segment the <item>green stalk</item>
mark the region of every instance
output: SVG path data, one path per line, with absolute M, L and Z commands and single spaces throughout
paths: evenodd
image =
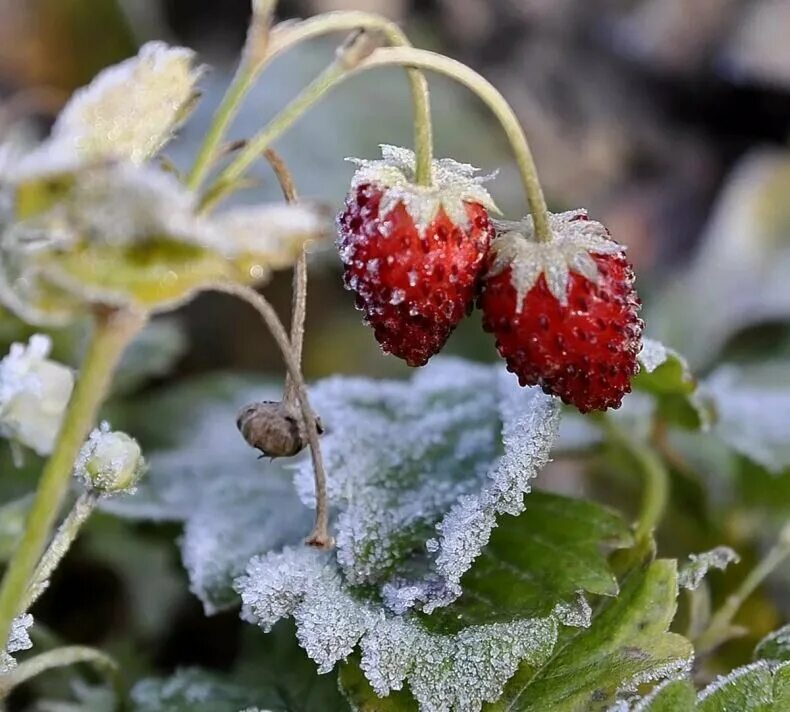
M 379 48 L 370 56 L 354 65 L 337 61 L 320 75 L 259 133 L 248 142 L 246 146 L 221 173 L 204 200 L 204 207 L 210 206 L 227 193 L 269 144 L 283 134 L 292 124 L 330 91 L 349 77 L 368 69 L 391 66 L 407 66 L 433 71 L 448 76 L 467 87 L 483 100 L 500 122 L 509 141 L 519 169 L 526 196 L 535 225 L 536 236 L 540 241 L 552 240 L 548 211 L 532 154 L 524 132 L 512 109 L 498 90 L 479 74 L 457 61 L 429 51 L 406 48 Z
M 146 317 L 134 312 L 108 310 L 97 314 L 91 342 L 75 389 L 68 406 L 55 448 L 42 473 L 22 538 L 10 561 L 0 589 L 0 641 L 7 641 L 13 618 L 22 612 L 27 589 L 68 488 L 75 460 L 96 419 L 97 413 L 106 396 L 114 370 L 126 346 L 143 326 Z
M 269 35 L 265 54 L 256 54 L 257 61 L 250 61 L 250 57 L 244 57 L 235 77 L 216 113 L 210 129 L 206 136 L 187 180 L 187 187 L 196 191 L 201 185 L 212 165 L 220 144 L 237 114 L 244 98 L 264 69 L 279 55 L 298 44 L 330 33 L 347 32 L 359 29 L 382 33 L 389 45 L 411 47 L 408 39 L 396 24 L 381 16 L 372 13 L 352 11 L 347 12 L 340 11 L 323 14 L 298 23 L 286 23 L 276 26 Z M 414 118 L 416 164 L 416 181 L 424 185 L 430 185 L 432 179 L 433 137 L 428 85 L 423 73 L 411 69 L 408 73 L 411 88 Z

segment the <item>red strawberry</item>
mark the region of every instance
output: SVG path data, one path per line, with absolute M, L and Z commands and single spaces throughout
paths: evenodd
M 344 265 L 344 280 L 347 287 L 355 292 L 357 307 L 365 312 L 366 322 L 373 326 L 376 338 L 384 350 L 403 359 L 411 366 L 422 366 L 443 347 L 455 327 L 472 308 L 483 264 L 494 230 L 488 215 L 488 209 L 496 209 L 475 168 L 446 159 L 433 162 L 433 185 L 423 186 L 414 183 L 414 155 L 411 151 L 382 145 L 383 161 L 359 161 L 345 209 L 338 217 L 339 233 L 338 245 Z
M 556 395 L 583 412 L 619 407 L 624 395 L 630 391 L 630 380 L 639 370 L 637 356 L 641 348 L 642 321 L 638 316 L 640 301 L 633 286 L 634 276 L 623 247 L 611 240 L 604 226 L 588 219 L 586 211 L 577 211 L 550 216 L 553 239 L 547 242 L 536 241 L 531 219 L 516 223 L 497 224 L 501 231 L 492 244 L 488 273 L 484 279 L 479 303 L 483 311 L 483 328 L 495 334 L 498 351 L 506 360 L 508 369 L 517 375 L 521 385 L 540 385 L 546 393 Z

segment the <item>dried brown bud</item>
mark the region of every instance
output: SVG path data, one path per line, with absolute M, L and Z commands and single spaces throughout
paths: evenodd
M 240 411 L 237 420 L 238 429 L 249 445 L 257 449 L 265 456 L 273 458 L 294 456 L 306 447 L 308 441 L 300 411 L 296 407 L 277 401 L 262 401 L 247 405 Z M 319 435 L 324 432 L 319 419 L 316 419 L 317 431 Z

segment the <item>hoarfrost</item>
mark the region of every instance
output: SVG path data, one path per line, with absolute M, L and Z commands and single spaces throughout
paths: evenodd
M 249 564 L 246 574 L 237 580 L 236 586 L 242 597 L 244 618 L 268 630 L 281 618 L 292 615 L 297 625 L 297 636 L 302 646 L 319 666 L 319 672 L 327 672 L 359 645 L 362 652 L 361 667 L 377 694 L 383 697 L 407 683 L 422 709 L 434 711 L 454 710 L 475 712 L 487 701 L 494 701 L 501 695 L 504 685 L 524 660 L 537 665 L 550 655 L 557 638 L 557 621 L 554 616 L 467 627 L 454 634 L 433 633 L 422 626 L 413 614 L 395 615 L 358 598 L 345 583 L 333 555 L 302 547 L 289 549 L 255 558 Z
M 390 608 L 397 614 L 417 605 L 427 612 L 454 601 L 461 594 L 460 579 L 487 542 L 499 514 L 520 514 L 531 479 L 545 466 L 559 423 L 559 402 L 536 389 L 520 389 L 514 379 L 499 368 L 437 358 L 409 382 L 333 378 L 316 385 L 312 399 L 328 431 L 323 440 L 330 498 L 338 510 L 335 526 L 338 562 L 350 584 L 378 584 Z M 308 463 L 296 474 L 297 487 L 304 502 L 314 507 L 313 477 Z
M 33 623 L 33 617 L 29 614 L 24 614 L 14 618 L 12 622 L 8 641 L 5 649 L 0 650 L 0 674 L 4 674 L 12 670 L 16 667 L 16 661 L 11 654 L 32 648 L 32 643 L 28 631 Z
M 712 567 L 724 571 L 730 563 L 739 563 L 740 558 L 736 552 L 727 546 L 719 546 L 709 551 L 698 554 L 689 554 L 689 563 L 680 570 L 678 577 L 678 585 L 682 588 L 693 590 L 697 588 Z
M 86 87 L 75 93 L 55 123 L 49 143 L 88 158 L 117 157 L 140 163 L 154 154 L 170 139 L 174 130 L 186 117 L 197 95 L 196 85 L 202 71 L 193 67 L 194 53 L 187 48 L 170 47 L 161 42 L 149 42 L 142 47 L 137 55 L 103 71 Z

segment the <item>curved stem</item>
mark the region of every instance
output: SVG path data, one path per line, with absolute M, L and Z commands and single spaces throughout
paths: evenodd
M 273 28 L 269 35 L 266 56 L 256 63 L 243 60 L 235 78 L 216 113 L 210 130 L 205 138 L 187 181 L 187 187 L 196 191 L 200 186 L 212 164 L 212 158 L 238 111 L 244 98 L 265 67 L 280 54 L 302 42 L 328 34 L 362 29 L 381 33 L 389 44 L 396 46 L 410 47 L 408 39 L 394 22 L 373 13 L 350 11 L 339 11 L 325 14 L 296 23 L 284 23 Z M 416 169 L 416 179 L 418 183 L 427 185 L 431 184 L 431 169 L 433 154 L 433 135 L 428 86 L 423 73 L 411 69 L 408 73 L 414 110 L 415 150 L 417 162 Z
M 480 97 L 496 116 L 504 130 L 516 159 L 527 199 L 534 222 L 536 236 L 539 240 L 548 241 L 552 239 L 547 207 L 532 154 L 524 132 L 512 109 L 498 90 L 479 74 L 457 61 L 429 51 L 406 48 L 380 48 L 366 59 L 351 67 L 345 67 L 336 62 L 320 75 L 259 133 L 249 141 L 247 147 L 238 154 L 219 176 L 214 191 L 210 191 L 212 201 L 216 199 L 216 193 L 223 194 L 226 186 L 234 184 L 269 144 L 281 135 L 303 114 L 333 88 L 352 75 L 373 68 L 391 66 L 412 66 L 446 75 L 464 85 Z
M 662 518 L 669 500 L 670 488 L 669 474 L 661 459 L 655 451 L 645 444 L 637 443 L 612 422 L 611 417 L 605 417 L 603 421 L 607 432 L 612 440 L 626 450 L 637 462 L 641 467 L 644 478 L 644 485 L 642 503 L 636 525 L 634 536 L 637 543 L 648 540 L 660 522 Z
M 48 581 L 76 538 L 82 526 L 94 511 L 99 498 L 98 494 L 93 491 L 87 491 L 80 495 L 69 514 L 60 526 L 41 559 L 34 573 L 23 604 L 25 610 L 30 608 L 46 589 Z
M 332 548 L 334 542 L 329 532 L 329 516 L 326 486 L 326 477 L 320 447 L 316 418 L 309 401 L 306 388 L 299 365 L 294 356 L 288 334 L 268 300 L 250 287 L 232 283 L 212 284 L 212 289 L 238 297 L 253 307 L 263 319 L 275 340 L 280 350 L 287 369 L 294 383 L 305 426 L 310 448 L 315 480 L 316 516 L 314 528 L 307 540 L 308 544 L 321 548 Z
M 109 389 L 111 377 L 126 346 L 145 323 L 145 316 L 131 312 L 110 310 L 97 314 L 91 342 L 83 364 L 81 373 L 66 411 L 55 448 L 42 473 L 34 500 L 27 518 L 24 533 L 10 561 L 0 588 L 0 641 L 7 641 L 12 619 L 20 613 L 29 582 L 66 494 L 77 455 L 95 421 L 97 413 Z
M 123 697 L 123 685 L 120 677 L 117 663 L 107 655 L 93 648 L 82 646 L 64 646 L 35 656 L 20 663 L 0 680 L 0 699 L 5 698 L 12 689 L 40 674 L 52 669 L 80 663 L 88 663 L 94 666 L 108 677 L 115 691 L 117 700 L 121 701 Z
M 696 642 L 696 649 L 699 656 L 710 652 L 731 637 L 731 622 L 743 604 L 769 575 L 781 564 L 790 557 L 790 525 L 787 525 L 781 535 L 779 540 L 764 557 L 741 582 L 737 589 L 729 596 L 721 607 L 711 618 L 708 627 L 699 637 Z
M 293 281 L 293 298 L 291 319 L 290 338 L 291 349 L 297 365 L 301 366 L 305 326 L 307 283 L 307 274 L 306 253 L 303 247 L 294 268 Z M 272 168 L 279 183 L 286 202 L 293 203 L 297 201 L 298 195 L 293 178 L 284 161 L 271 147 L 264 152 L 264 156 Z M 289 370 L 286 375 L 283 400 L 287 405 L 294 405 L 298 403 L 298 399 L 294 382 Z

